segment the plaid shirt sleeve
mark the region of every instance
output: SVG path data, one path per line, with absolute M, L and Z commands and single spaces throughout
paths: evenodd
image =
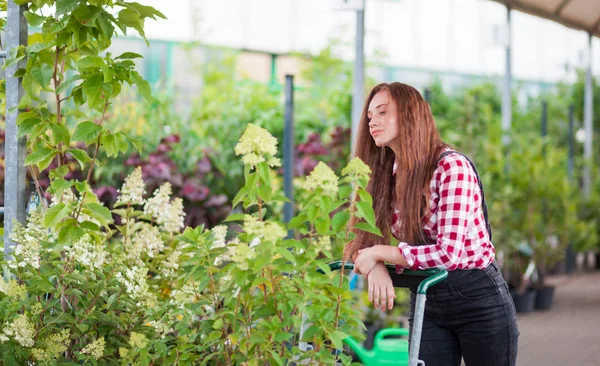
M 437 207 L 437 240 L 436 244 L 412 246 L 404 242 L 399 243 L 398 247 L 408 263 L 408 267 L 412 269 L 443 268 L 450 270 L 457 269 L 463 256 L 464 246 L 477 185 L 477 178 L 467 160 L 461 157 L 454 157 L 443 160 L 433 175 L 437 179 L 439 200 Z

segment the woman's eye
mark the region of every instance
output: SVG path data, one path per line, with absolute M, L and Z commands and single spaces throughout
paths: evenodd
M 385 115 L 386 111 L 382 111 L 381 110 L 380 115 Z

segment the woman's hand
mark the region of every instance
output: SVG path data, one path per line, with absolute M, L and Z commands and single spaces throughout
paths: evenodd
M 378 255 L 377 246 L 368 248 L 362 249 L 358 251 L 358 255 L 354 263 L 354 272 L 362 275 L 367 277 L 376 264 L 381 260 Z
M 386 302 L 389 310 L 393 309 L 394 300 L 396 296 L 390 275 L 384 263 L 382 262 L 377 262 L 367 276 L 368 286 L 368 295 L 369 301 L 372 301 L 375 308 L 379 308 L 384 312 L 386 309 Z

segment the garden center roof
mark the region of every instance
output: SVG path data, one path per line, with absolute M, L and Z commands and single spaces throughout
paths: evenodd
M 584 31 L 590 34 L 600 37 L 600 0 L 491 0 L 506 5 L 513 9 L 551 20 L 559 23 L 571 28 Z

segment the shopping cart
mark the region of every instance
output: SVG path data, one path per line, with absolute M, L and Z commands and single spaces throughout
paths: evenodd
M 411 340 L 409 349 L 407 339 L 393 338 L 387 337 L 409 336 L 409 330 L 404 328 L 389 328 L 380 330 L 375 337 L 372 350 L 366 350 L 355 340 L 350 336 L 343 340 L 356 354 L 360 360 L 365 366 L 376 365 L 423 366 L 424 362 L 418 359 L 427 290 L 432 286 L 444 280 L 448 275 L 447 270 L 437 269 L 431 269 L 419 271 L 406 270 L 397 275 L 395 266 L 387 265 L 394 287 L 410 288 L 416 290 L 416 297 Z M 354 264 L 347 262 L 337 261 L 329 263 L 330 270 L 354 270 Z

